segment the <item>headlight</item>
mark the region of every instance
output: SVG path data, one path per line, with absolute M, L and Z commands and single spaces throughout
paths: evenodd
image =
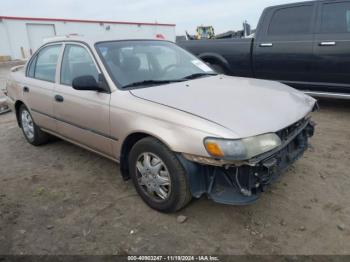
M 269 151 L 281 145 L 281 139 L 275 134 L 271 133 L 258 136 L 235 140 L 222 139 L 218 138 L 207 138 L 204 140 L 204 144 L 207 151 L 211 156 L 218 158 L 234 160 L 246 160 Z

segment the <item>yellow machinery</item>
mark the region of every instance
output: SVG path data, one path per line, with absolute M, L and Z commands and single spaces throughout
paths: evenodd
M 215 38 L 215 34 L 214 29 L 212 26 L 198 26 L 196 30 L 195 40 L 208 39 L 213 39 Z

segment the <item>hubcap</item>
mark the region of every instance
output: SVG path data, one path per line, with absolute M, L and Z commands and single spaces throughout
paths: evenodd
M 166 166 L 160 157 L 152 153 L 142 153 L 138 158 L 136 165 L 138 176 L 138 183 L 144 192 L 148 195 L 154 200 L 166 200 L 170 196 L 171 188 L 171 182 L 170 175 Z
M 23 110 L 21 116 L 21 122 L 23 130 L 25 134 L 28 139 L 33 139 L 34 137 L 34 125 L 31 117 L 28 111 L 27 110 Z

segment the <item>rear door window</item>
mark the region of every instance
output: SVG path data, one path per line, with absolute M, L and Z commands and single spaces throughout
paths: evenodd
M 322 5 L 321 18 L 321 27 L 320 29 L 321 33 L 350 33 L 350 2 L 338 2 L 336 3 L 328 3 Z
M 32 67 L 30 68 L 29 73 L 29 77 L 31 73 L 32 74 L 34 78 L 42 80 L 51 82 L 55 82 L 55 78 L 58 59 L 59 55 L 60 55 L 61 45 L 52 45 L 45 47 L 41 50 L 40 51 L 34 61 L 36 60 L 34 72 L 34 75 Z
M 283 8 L 275 11 L 275 12 L 272 16 L 268 31 L 268 35 L 289 35 L 312 34 L 312 20 L 314 8 L 314 5 L 306 5 L 302 6 L 299 6 Z

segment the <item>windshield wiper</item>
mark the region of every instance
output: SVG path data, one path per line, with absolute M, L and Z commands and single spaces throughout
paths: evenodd
M 176 82 L 180 82 L 184 81 L 184 79 L 180 79 L 178 80 L 147 80 L 131 83 L 124 86 L 122 87 L 125 88 L 132 87 L 136 87 L 146 85 L 156 85 L 167 84 Z
M 183 80 L 190 80 L 198 78 L 205 76 L 215 76 L 218 74 L 214 73 L 194 73 L 196 74 L 192 74 L 183 78 Z
M 218 75 L 215 73 L 195 73 L 197 74 L 193 74 L 180 79 L 168 80 L 147 80 L 131 83 L 126 85 L 122 87 L 123 89 L 125 88 L 142 86 L 147 85 L 157 85 L 173 83 L 177 82 L 181 82 L 205 76 L 213 76 Z

